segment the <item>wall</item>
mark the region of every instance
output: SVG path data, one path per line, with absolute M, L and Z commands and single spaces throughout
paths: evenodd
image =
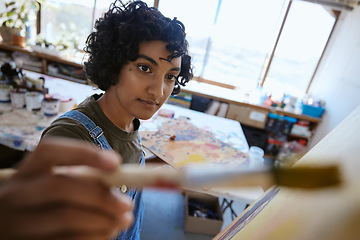
M 360 6 L 357 7 L 351 11 L 343 11 L 340 16 L 332 38 L 325 53 L 324 58 L 316 76 L 310 89 L 310 93 L 315 96 L 326 101 L 326 109 L 321 122 L 316 131 L 315 135 L 310 142 L 309 149 L 311 148 L 326 135 L 360 104 L 360 17 Z

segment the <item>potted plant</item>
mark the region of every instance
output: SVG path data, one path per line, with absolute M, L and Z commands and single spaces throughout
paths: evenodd
M 1 21 L 0 33 L 2 37 L 4 42 L 10 43 L 17 39 L 18 35 L 23 42 L 26 32 L 26 25 L 29 20 L 29 16 L 30 12 L 35 13 L 39 10 L 40 5 L 38 5 L 44 1 L 42 0 L 23 0 L 17 1 L 12 0 L 5 2 L 5 11 L 0 13 L 0 23 Z

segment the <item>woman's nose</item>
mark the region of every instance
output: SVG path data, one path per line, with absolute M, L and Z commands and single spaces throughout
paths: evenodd
M 163 78 L 161 77 L 156 77 L 151 83 L 148 88 L 149 95 L 150 93 L 156 100 L 161 99 L 164 95 L 164 85 Z

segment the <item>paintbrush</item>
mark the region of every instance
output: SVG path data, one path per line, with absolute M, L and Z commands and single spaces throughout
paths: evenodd
M 341 183 L 340 171 L 336 165 L 324 166 L 299 166 L 288 168 L 273 168 L 267 167 L 259 168 L 231 167 L 211 165 L 202 165 L 190 166 L 179 169 L 176 169 L 168 165 L 157 166 L 152 165 L 144 167 L 140 167 L 134 164 L 123 164 L 118 170 L 112 173 L 104 172 L 94 168 L 85 166 L 54 167 L 55 174 L 64 174 L 73 176 L 92 177 L 96 177 L 101 179 L 107 184 L 116 186 L 125 185 L 129 187 L 155 187 L 178 188 L 195 188 L 199 187 L 203 188 L 220 187 L 235 188 L 249 186 L 258 186 L 269 187 L 273 185 L 279 185 L 294 188 L 303 188 L 307 189 L 322 188 L 336 185 Z M 13 169 L 4 169 L 0 171 L 0 179 L 7 179 L 17 171 Z

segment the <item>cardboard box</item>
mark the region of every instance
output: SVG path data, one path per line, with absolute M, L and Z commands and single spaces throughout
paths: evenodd
M 185 196 L 185 205 L 184 210 L 185 208 L 184 221 L 184 231 L 189 232 L 210 235 L 214 235 L 218 234 L 221 230 L 223 223 L 222 212 L 219 203 L 219 198 L 208 195 L 190 192 L 187 192 Z M 194 217 L 194 203 L 200 203 L 195 206 L 202 205 L 206 206 L 206 209 L 211 211 L 209 215 L 214 216 L 213 213 L 218 217 L 216 219 L 201 217 Z M 200 211 L 199 210 L 200 214 L 207 211 Z
M 266 120 L 267 122 L 268 111 L 260 109 L 248 107 L 249 106 L 244 106 L 233 104 L 229 104 L 229 107 L 227 113 L 226 118 L 236 120 L 245 125 L 258 128 L 263 129 L 265 128 Z

